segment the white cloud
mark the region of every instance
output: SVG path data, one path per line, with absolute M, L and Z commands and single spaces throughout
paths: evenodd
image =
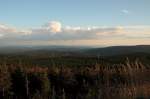
M 52 21 L 48 23 L 45 25 L 45 27 L 46 29 L 51 31 L 53 33 L 61 32 L 61 27 L 62 29 L 61 23 L 57 21 Z
M 0 24 L 0 31 L 1 33 L 4 32 L 6 33 L 9 32 L 15 33 L 17 30 L 15 28 L 7 26 L 3 24 Z
M 73 41 L 74 42 L 80 41 L 93 40 L 93 41 L 97 40 L 102 41 L 100 40 L 115 39 L 122 39 L 120 40 L 127 39 L 143 39 L 150 38 L 150 26 L 124 26 L 106 27 L 96 26 L 87 27 L 83 27 L 77 26 L 79 27 L 68 26 L 64 26 L 62 27 L 61 23 L 57 21 L 52 21 L 43 26 L 37 28 L 25 29 L 19 29 L 9 26 L 1 24 L 0 25 L 0 44 L 4 43 L 3 44 L 3 45 L 9 43 L 9 44 L 13 43 L 15 44 L 19 42 L 19 44 L 24 43 L 29 43 L 29 42 L 33 44 L 36 42 L 42 42 L 43 44 L 49 42 L 53 42 L 54 44 L 57 42 L 62 43 L 62 41 L 68 42 Z
M 127 14 L 130 12 L 126 9 L 124 9 L 120 11 L 123 12 L 121 13 Z
M 2 24 L 0 24 L 0 34 L 2 38 L 2 36 L 5 37 L 16 37 L 26 35 L 31 33 L 31 31 L 29 30 L 18 29 L 13 27 Z
M 0 34 L 0 38 L 3 37 L 3 34 Z

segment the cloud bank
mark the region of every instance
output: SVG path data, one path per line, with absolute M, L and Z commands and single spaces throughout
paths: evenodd
M 30 45 L 39 44 L 53 44 L 57 45 L 62 44 L 60 45 L 66 44 L 71 45 L 75 43 L 75 42 L 80 45 L 80 44 L 85 45 L 90 44 L 92 45 L 100 43 L 99 45 L 110 43 L 110 41 L 114 43 L 111 44 L 118 44 L 118 41 L 119 40 L 122 42 L 119 42 L 121 44 L 126 40 L 134 41 L 134 43 L 136 43 L 135 41 L 139 39 L 138 43 L 142 38 L 142 42 L 150 38 L 150 26 L 118 26 L 112 27 L 100 26 L 80 27 L 68 26 L 64 26 L 60 23 L 62 22 L 54 21 L 52 21 L 45 24 L 40 27 L 28 29 L 20 29 L 10 26 L 2 24 L 0 24 L 0 45 L 5 45 L 9 44 L 9 45 L 13 44 L 17 44 L 21 45 L 26 44 Z M 150 42 L 146 42 L 150 44 Z

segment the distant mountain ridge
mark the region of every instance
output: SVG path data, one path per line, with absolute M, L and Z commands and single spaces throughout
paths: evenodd
M 87 50 L 86 53 L 89 53 L 93 55 L 109 56 L 120 55 L 124 54 L 139 53 L 150 53 L 150 45 L 138 45 L 134 46 L 114 46 L 102 48 L 95 48 Z
M 75 46 L 77 47 L 71 46 L 40 46 L 30 47 L 32 46 L 26 47 L 0 47 L 0 54 L 8 54 L 12 53 L 21 54 L 19 53 L 28 54 L 33 54 L 33 53 L 38 55 L 38 53 L 42 54 L 43 53 L 58 53 L 58 56 L 60 52 L 62 56 L 64 52 L 65 56 L 68 52 L 69 55 L 84 55 L 105 56 L 111 56 L 122 55 L 135 53 L 139 53 L 150 54 L 150 45 L 137 45 L 135 46 L 114 46 L 99 48 L 88 47 L 80 46 Z

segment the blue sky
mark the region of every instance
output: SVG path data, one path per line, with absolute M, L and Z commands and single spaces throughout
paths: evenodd
M 119 45 L 124 44 L 131 44 L 124 41 L 126 40 L 129 41 L 135 40 L 133 41 L 137 43 L 130 43 L 133 44 L 150 44 L 150 42 L 146 42 L 147 38 L 149 40 L 150 13 L 150 0 L 0 0 L 0 35 L 2 44 L 4 45 L 11 42 L 14 41 L 15 44 L 19 40 L 21 40 L 23 45 L 24 42 L 33 42 L 31 43 L 40 42 L 44 42 L 44 44 L 49 41 L 50 44 L 60 44 L 61 40 L 65 42 L 61 44 L 69 44 L 75 41 L 77 42 L 81 42 L 81 40 L 86 40 L 82 45 L 86 45 L 85 42 L 89 42 L 87 40 L 92 40 L 94 41 L 89 41 L 91 45 L 102 45 L 100 44 L 113 45 L 118 44 L 119 39 L 122 40 L 122 36 L 127 36 L 123 40 Z M 69 34 L 69 32 L 77 33 L 75 34 Z M 28 34 L 27 37 L 22 34 Z M 8 36 L 10 32 L 12 36 Z M 119 35 L 118 30 L 121 33 Z M 114 33 L 118 33 L 116 36 Z M 99 38 L 95 38 L 98 36 L 99 34 Z M 51 41 L 48 39 L 54 39 Z M 39 39 L 34 40 L 38 37 Z M 6 39 L 8 40 L 6 44 Z M 59 34 L 55 33 L 58 32 Z M 60 40 L 60 42 L 57 41 Z M 17 36 L 20 35 L 22 36 Z M 106 42 L 109 41 L 111 42 Z
M 150 21 L 148 21 L 150 17 L 150 12 L 149 14 L 150 8 L 150 0 L 0 0 L 0 22 L 14 25 L 18 27 L 31 27 L 38 26 L 48 21 L 53 20 L 57 20 L 63 22 L 64 25 L 82 26 L 97 25 L 104 26 L 104 25 L 108 26 L 125 25 L 150 25 Z M 125 13 L 121 12 L 126 9 L 129 13 Z

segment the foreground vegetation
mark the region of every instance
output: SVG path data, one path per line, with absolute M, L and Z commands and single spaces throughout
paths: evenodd
M 73 67 L 65 65 L 55 65 L 55 64 L 48 66 L 32 66 L 20 63 L 16 64 L 7 64 L 7 62 L 2 62 L 4 63 L 0 65 L 0 99 L 146 99 L 150 98 L 150 69 L 149 67 L 144 65 L 138 60 L 133 61 L 131 62 L 127 59 L 125 63 L 115 64 L 111 64 L 100 62 L 102 63 L 97 63 L 94 65 L 87 66 Z

